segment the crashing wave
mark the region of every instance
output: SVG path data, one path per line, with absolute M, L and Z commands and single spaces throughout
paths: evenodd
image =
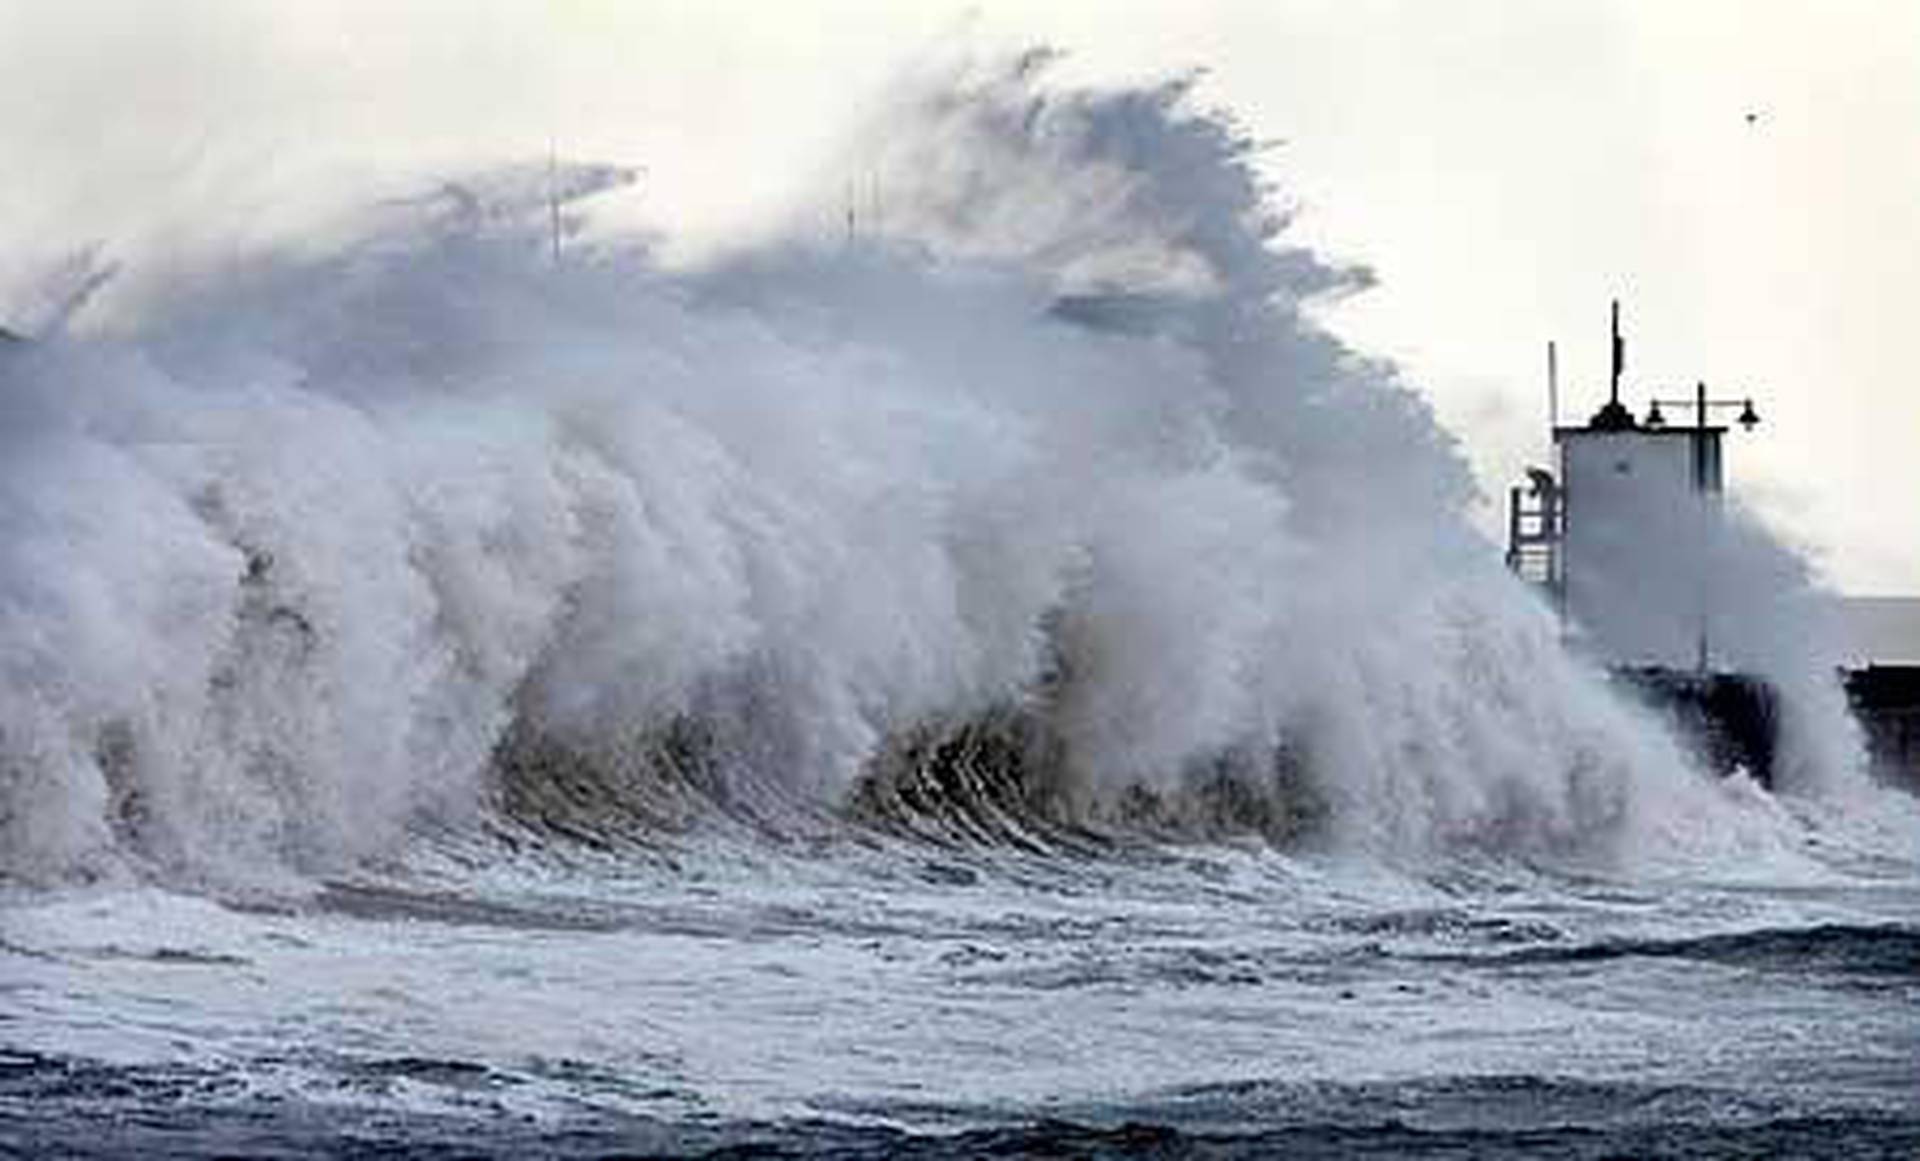
M 1241 833 L 1370 849 L 1635 850 L 1720 827 L 1733 807 L 1663 734 L 1560 648 L 1554 626 L 1469 523 L 1473 484 L 1452 439 L 1391 367 L 1356 355 L 1308 317 L 1311 302 L 1367 282 L 1292 245 L 1244 131 L 1194 107 L 1185 81 L 1143 90 L 1058 91 L 1031 60 L 956 74 L 904 95 L 871 136 L 890 191 L 886 235 L 849 243 L 790 235 L 683 270 L 663 267 L 641 245 L 573 239 L 555 264 L 547 208 L 522 171 L 445 184 L 326 237 L 105 286 L 0 360 L 0 873 L 29 881 L 114 870 L 221 878 L 269 867 L 321 872 L 400 848 L 425 828 L 469 828 L 596 845 L 658 841 L 715 814 L 776 828 L 796 816 L 851 819 L 932 840 L 1096 847 L 1116 832 L 1178 837 Z M 584 198 L 622 175 L 571 170 L 561 194 Z

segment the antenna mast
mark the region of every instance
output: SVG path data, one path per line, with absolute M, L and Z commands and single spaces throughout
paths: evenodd
M 1609 402 L 1592 418 L 1589 426 L 1594 430 L 1607 431 L 1634 431 L 1637 425 L 1632 415 L 1620 402 L 1620 379 L 1625 366 L 1625 341 L 1621 334 L 1619 301 L 1614 299 L 1611 308 L 1611 383 Z
M 1619 407 L 1619 385 L 1625 362 L 1625 344 L 1620 329 L 1620 306 L 1618 298 L 1611 302 L 1611 322 L 1612 350 L 1610 404 L 1615 407 Z

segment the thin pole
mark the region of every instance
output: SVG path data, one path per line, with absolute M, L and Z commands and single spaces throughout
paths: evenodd
M 1625 361 L 1625 344 L 1620 331 L 1620 308 L 1618 299 L 1613 299 L 1611 305 L 1611 379 L 1610 402 L 1617 406 L 1619 401 L 1619 384 Z
M 1699 557 L 1697 571 L 1698 624 L 1697 667 L 1702 674 L 1708 673 L 1710 660 L 1709 621 L 1709 545 L 1712 529 L 1707 483 L 1707 390 L 1703 381 L 1696 381 L 1696 424 L 1692 442 L 1694 483 L 1700 515 Z
M 1565 491 L 1551 497 L 1547 504 L 1547 516 L 1549 540 L 1548 589 L 1558 621 L 1560 639 L 1564 642 L 1567 636 L 1567 595 L 1564 529 Z M 1547 377 L 1549 416 L 1549 455 L 1557 443 L 1558 401 L 1557 344 L 1551 339 L 1547 345 Z M 1560 480 L 1564 489 L 1567 476 L 1564 461 L 1560 464 Z
M 1549 435 L 1558 427 L 1558 396 L 1557 351 L 1556 343 L 1551 339 L 1547 345 L 1547 377 L 1549 412 Z

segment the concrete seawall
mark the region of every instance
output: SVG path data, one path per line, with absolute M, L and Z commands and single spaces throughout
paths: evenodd
M 1870 666 L 1846 671 L 1845 682 L 1851 704 L 1865 731 L 1875 775 L 1885 781 L 1920 791 L 1920 665 Z

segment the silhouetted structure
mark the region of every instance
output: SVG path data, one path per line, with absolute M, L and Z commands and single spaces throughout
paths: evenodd
M 1617 300 L 1611 310 L 1611 367 L 1609 397 L 1584 426 L 1559 425 L 1557 362 L 1549 351 L 1550 421 L 1558 471 L 1530 466 L 1527 484 L 1511 489 L 1507 561 L 1510 569 L 1546 592 L 1575 647 L 1607 665 L 1615 680 L 1661 711 L 1710 766 L 1727 773 L 1740 768 L 1764 782 L 1771 777 L 1776 730 L 1775 693 L 1756 675 L 1719 671 L 1713 655 L 1715 545 L 1721 534 L 1723 479 L 1722 437 L 1728 429 L 1708 422 L 1713 409 L 1739 406 L 1738 424 L 1749 429 L 1760 422 L 1750 400 L 1714 400 L 1700 383 L 1691 399 L 1653 399 L 1646 420 L 1639 421 L 1620 399 L 1626 352 Z M 1693 409 L 1692 425 L 1669 425 L 1661 406 Z
M 1920 666 L 1871 664 L 1844 673 L 1844 681 L 1851 704 L 1866 734 L 1869 753 L 1875 773 L 1885 781 L 1901 783 L 1920 791 Z

